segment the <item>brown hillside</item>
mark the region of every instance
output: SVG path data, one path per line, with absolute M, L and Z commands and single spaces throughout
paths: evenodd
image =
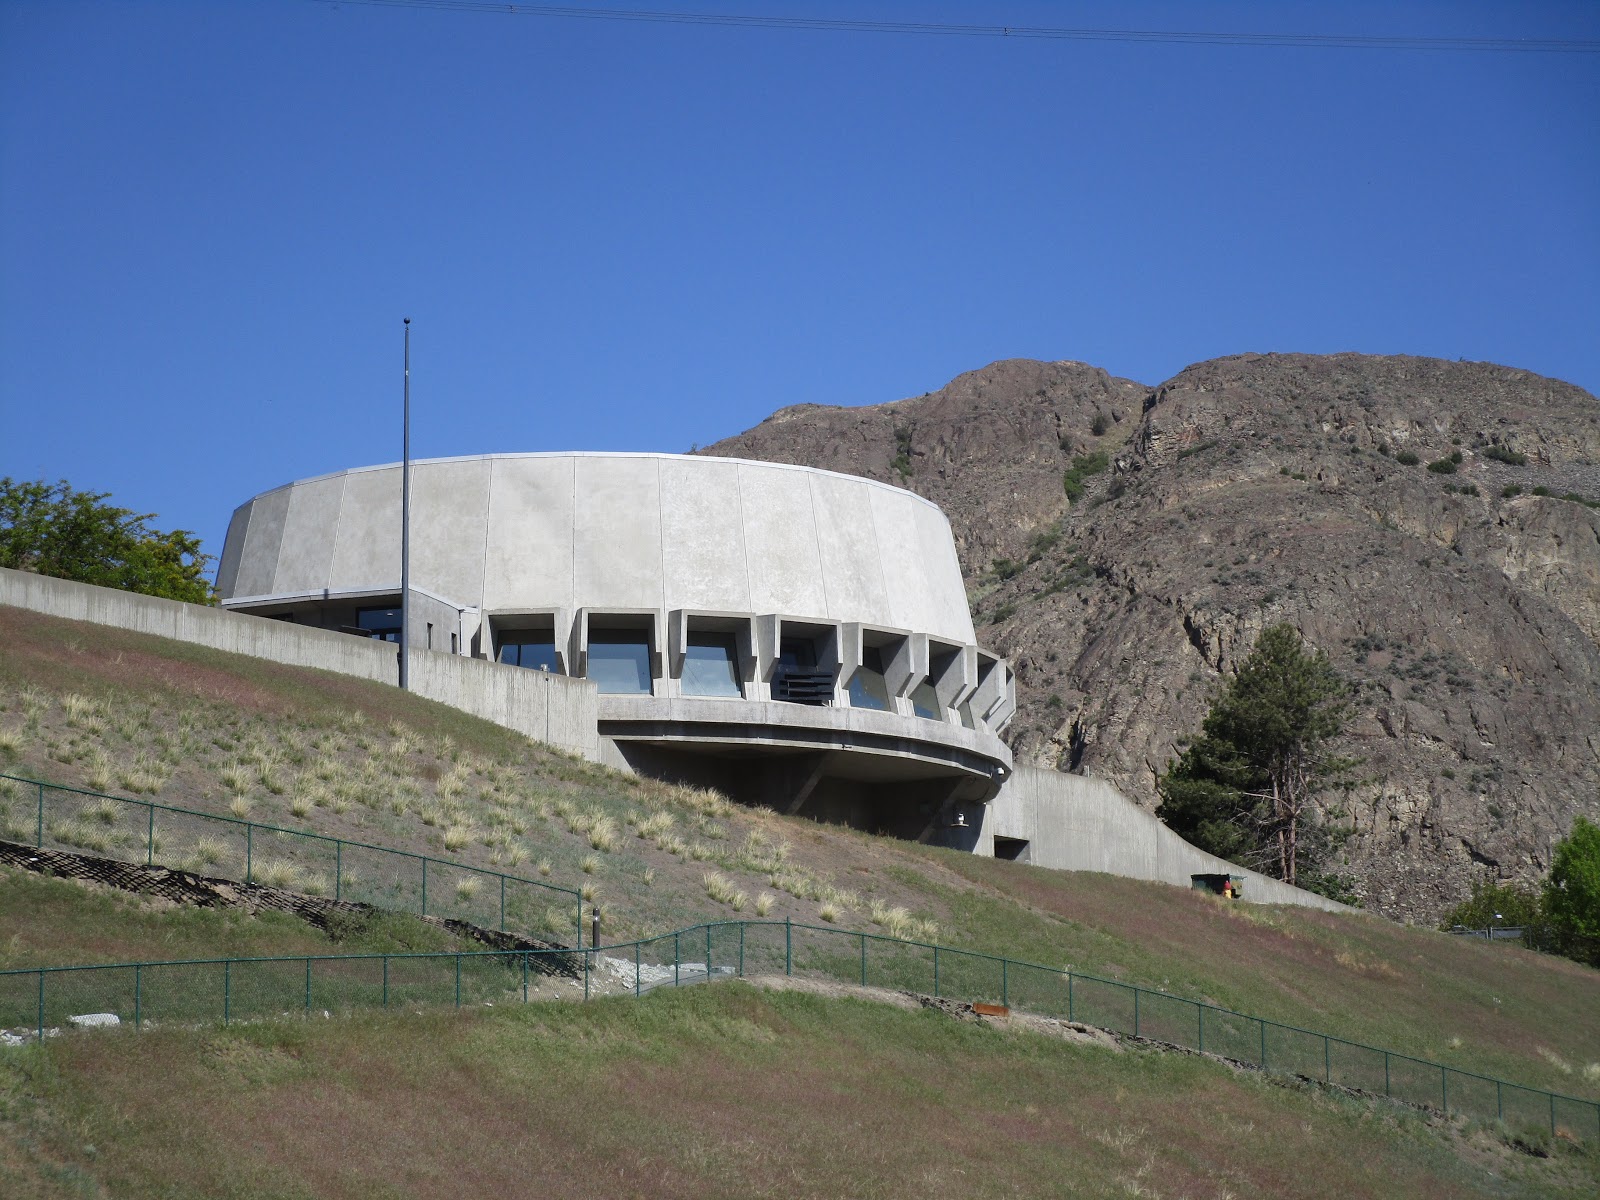
M 1076 362 L 1003 361 L 959 377 L 937 393 L 868 408 L 794 407 L 702 452 L 801 463 L 897 482 L 938 502 L 952 519 L 983 639 L 1018 665 L 1020 710 L 1009 739 L 1025 761 L 1104 776 L 1153 807 L 1155 777 L 1202 717 L 1218 682 L 1265 624 L 1288 619 L 1362 687 L 1347 750 L 1365 759 L 1368 780 L 1351 797 L 1345 858 L 1370 906 L 1391 916 L 1433 920 L 1480 876 L 1531 879 L 1547 868 L 1550 846 L 1580 813 L 1600 817 L 1600 510 L 1561 495 L 1600 500 L 1600 401 L 1570 384 L 1491 364 L 1347 355 L 1239 355 L 1192 366 L 1155 390 Z M 1113 463 L 1070 505 L 1061 478 L 1076 457 L 1104 450 Z M 1461 453 L 1455 474 L 1430 472 L 1425 465 Z M 1527 458 L 1522 466 L 1488 457 L 1493 447 Z

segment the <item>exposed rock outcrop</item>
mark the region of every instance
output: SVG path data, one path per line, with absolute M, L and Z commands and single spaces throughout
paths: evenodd
M 1020 710 L 1009 739 L 1024 762 L 1106 776 L 1147 806 L 1156 804 L 1154 780 L 1204 715 L 1212 693 L 1268 622 L 1290 620 L 1361 688 L 1345 751 L 1364 758 L 1362 785 L 1334 802 L 1351 831 L 1341 853 L 1369 906 L 1392 916 L 1432 921 L 1479 877 L 1534 879 L 1548 867 L 1550 847 L 1580 813 L 1600 818 L 1600 509 L 1565 495 L 1600 501 L 1600 402 L 1579 388 L 1517 369 L 1419 358 L 1250 354 L 1196 364 L 1154 390 L 1079 363 L 998 362 L 922 397 L 862 409 L 798 406 L 703 452 L 800 463 L 861 474 L 906 486 L 938 502 L 952 519 L 983 641 L 1010 655 L 1018 667 Z M 1070 504 L 1061 477 L 1074 459 L 1104 451 L 1108 464 Z

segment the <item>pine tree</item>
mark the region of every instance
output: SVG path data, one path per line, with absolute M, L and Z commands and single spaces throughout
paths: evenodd
M 1209 852 L 1255 867 L 1293 884 L 1318 865 L 1329 849 L 1329 835 L 1318 820 L 1313 798 L 1347 772 L 1354 762 L 1331 755 L 1329 745 L 1343 730 L 1348 715 L 1349 689 L 1322 651 L 1308 652 L 1294 627 L 1280 623 L 1262 631 L 1252 651 L 1205 718 L 1201 734 L 1161 778 L 1159 817 L 1175 830 Z

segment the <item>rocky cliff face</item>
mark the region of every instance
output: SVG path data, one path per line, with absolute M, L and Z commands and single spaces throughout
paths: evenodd
M 962 376 L 937 393 L 858 410 L 801 405 L 703 452 L 821 466 L 902 484 L 941 504 L 953 523 L 983 641 L 1016 662 L 1021 706 L 1009 738 L 1022 761 L 1109 778 L 1142 803 L 1154 806 L 1156 777 L 1199 724 L 1218 685 L 1266 624 L 1287 619 L 1359 686 L 1357 713 L 1342 751 L 1363 758 L 1362 784 L 1335 802 L 1350 833 L 1340 854 L 1370 908 L 1404 919 L 1433 920 L 1479 878 L 1536 879 L 1548 866 L 1550 847 L 1579 813 L 1600 819 L 1600 509 L 1564 495 L 1600 501 L 1600 402 L 1577 387 L 1500 365 L 1354 355 L 1242 355 L 1199 364 L 1153 389 L 1082 364 L 1005 361 Z M 1070 502 L 1062 473 L 1100 453 L 1107 463 Z

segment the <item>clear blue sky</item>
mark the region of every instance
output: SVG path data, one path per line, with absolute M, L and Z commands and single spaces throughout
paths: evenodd
M 739 431 L 789 403 L 879 403 L 937 388 L 957 373 L 1009 356 L 1083 360 L 1153 385 L 1195 361 L 1240 351 L 1398 352 L 1502 361 L 1600 390 L 1600 55 L 1265 48 L 755 30 L 266 0 L 189 2 L 0 1 L 0 474 L 66 479 L 200 533 L 217 554 L 230 511 L 254 493 L 301 476 L 399 458 L 401 316 L 413 317 L 414 454 L 563 449 L 684 450 Z M 638 8 L 999 24 L 1408 36 L 1600 38 L 1600 3 L 1130 3 L 634 0 Z

